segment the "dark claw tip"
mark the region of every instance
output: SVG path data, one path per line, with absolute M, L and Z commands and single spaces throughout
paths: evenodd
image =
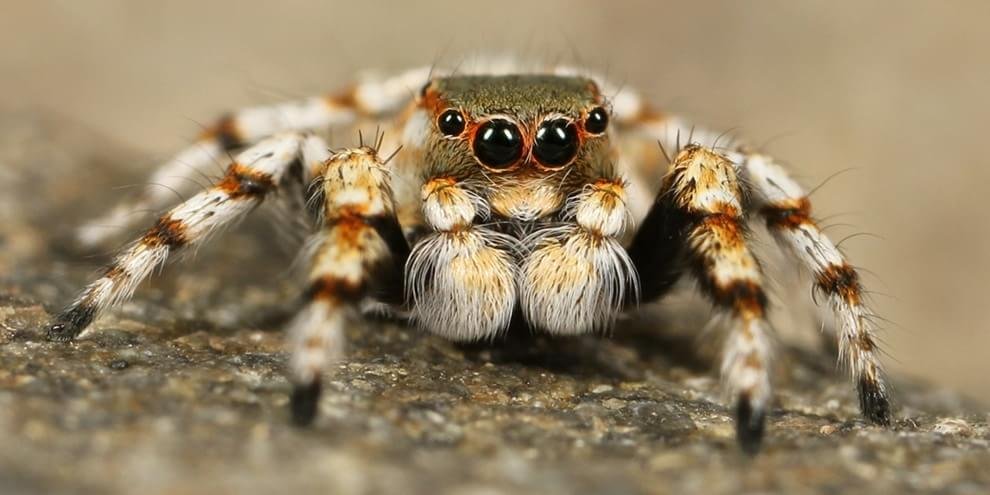
M 739 399 L 736 412 L 737 426 L 737 439 L 742 450 L 749 455 L 756 455 L 760 449 L 764 435 L 765 430 L 766 414 L 762 409 L 754 409 L 748 397 L 744 396 Z
M 58 342 L 66 342 L 71 341 L 75 338 L 76 334 L 68 323 L 54 323 L 49 326 L 46 336 L 47 340 Z
M 297 426 L 304 427 L 310 425 L 315 418 L 321 390 L 321 385 L 319 379 L 308 385 L 295 385 L 292 392 L 290 400 L 290 406 L 292 419 L 292 423 Z
M 67 310 L 55 317 L 54 321 L 48 328 L 46 337 L 49 341 L 66 342 L 73 340 L 93 321 L 96 313 L 96 308 L 87 304 L 80 304 L 69 308 Z
M 864 378 L 859 381 L 858 388 L 861 411 L 864 417 L 872 423 L 883 426 L 891 426 L 891 408 L 889 398 L 884 390 L 877 381 Z

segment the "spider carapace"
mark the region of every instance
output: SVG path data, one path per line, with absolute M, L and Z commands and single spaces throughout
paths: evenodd
M 387 305 L 432 333 L 462 342 L 497 337 L 518 310 L 533 329 L 563 336 L 608 330 L 620 314 L 662 297 L 682 275 L 690 278 L 729 322 L 721 362 L 721 374 L 737 419 L 737 435 L 744 449 L 755 452 L 762 439 L 767 412 L 772 402 L 770 372 L 772 350 L 762 270 L 748 243 L 747 219 L 763 221 L 779 243 L 812 273 L 815 286 L 836 314 L 839 353 L 857 385 L 863 414 L 875 423 L 890 424 L 890 409 L 871 322 L 858 275 L 813 220 L 806 193 L 773 158 L 695 128 L 681 119 L 649 108 L 630 88 L 616 89 L 595 75 L 565 68 L 490 68 L 451 74 L 424 68 L 357 84 L 344 91 L 286 104 L 244 109 L 221 118 L 193 145 L 162 166 L 149 182 L 166 187 L 150 188 L 79 231 L 80 242 L 97 245 L 127 227 L 134 210 L 169 207 L 170 191 L 188 188 L 188 178 L 237 152 L 216 183 L 169 210 L 117 257 L 49 326 L 48 338 L 59 341 L 73 340 L 104 310 L 130 297 L 138 284 L 174 254 L 202 244 L 211 233 L 235 222 L 265 200 L 315 220 L 307 250 L 309 267 L 303 308 L 288 325 L 293 418 L 309 424 L 317 412 L 321 374 L 344 355 L 344 328 L 361 317 L 361 307 Z M 369 145 L 331 150 L 324 136 L 369 125 L 386 130 Z M 398 150 L 390 157 L 379 154 L 382 149 Z

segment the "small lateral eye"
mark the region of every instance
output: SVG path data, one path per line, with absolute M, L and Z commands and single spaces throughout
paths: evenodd
M 513 123 L 504 119 L 492 119 L 479 126 L 473 141 L 473 149 L 475 156 L 483 165 L 496 169 L 507 168 L 517 162 L 522 155 L 523 145 L 522 137 L 518 127 Z
M 458 136 L 465 130 L 465 120 L 462 113 L 453 109 L 448 109 L 441 114 L 438 119 L 438 128 L 444 135 L 450 137 Z
M 589 133 L 594 134 L 601 134 L 607 129 L 609 118 L 607 111 L 602 107 L 596 107 L 588 113 L 584 123 L 585 130 Z
M 539 127 L 536 133 L 533 155 L 541 164 L 548 166 L 562 166 L 570 162 L 577 154 L 579 143 L 577 126 L 568 119 L 559 118 L 543 122 Z

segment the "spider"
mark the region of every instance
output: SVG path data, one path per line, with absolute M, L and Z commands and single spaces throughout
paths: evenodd
M 599 77 L 575 69 L 510 67 L 444 72 L 426 67 L 363 82 L 329 95 L 286 104 L 246 109 L 222 117 L 193 145 L 162 166 L 149 182 L 167 187 L 148 189 L 77 232 L 83 244 L 101 243 L 130 225 L 133 211 L 170 207 L 171 190 L 184 190 L 190 177 L 237 151 L 219 181 L 164 213 L 144 234 L 119 252 L 109 266 L 47 328 L 47 339 L 71 342 L 103 311 L 131 297 L 139 283 L 174 254 L 204 244 L 210 234 L 237 221 L 269 198 L 313 219 L 315 230 L 307 244 L 309 274 L 302 307 L 288 325 L 292 421 L 305 426 L 316 417 L 322 372 L 344 356 L 343 329 L 371 305 L 393 308 L 427 331 L 460 342 L 499 337 L 518 312 L 532 329 L 555 335 L 577 335 L 609 330 L 619 315 L 665 295 L 682 275 L 694 278 L 701 293 L 731 322 L 721 358 L 721 376 L 736 418 L 737 440 L 746 452 L 759 450 L 772 397 L 770 373 L 772 354 L 762 269 L 748 244 L 747 220 L 763 220 L 777 242 L 813 274 L 813 283 L 837 315 L 839 356 L 857 385 L 862 414 L 872 423 L 890 425 L 891 411 L 870 316 L 858 274 L 812 219 L 809 197 L 777 161 L 742 144 L 718 145 L 718 135 L 696 129 L 683 119 L 651 109 L 632 89 L 616 89 Z M 332 151 L 322 130 L 352 129 L 365 124 L 383 127 L 373 143 Z M 397 150 L 391 157 L 379 153 L 386 146 Z

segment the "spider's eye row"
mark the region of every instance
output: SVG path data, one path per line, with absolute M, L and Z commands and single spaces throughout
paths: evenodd
M 510 121 L 503 119 L 492 119 L 479 126 L 476 132 L 473 142 L 473 149 L 475 156 L 483 165 L 493 168 L 506 168 L 517 162 L 522 155 L 523 147 L 522 135 L 517 125 Z
M 579 145 L 578 129 L 574 123 L 568 119 L 558 118 L 543 122 L 537 130 L 533 150 L 533 155 L 541 164 L 549 166 L 562 166 L 567 164 L 576 156 Z
M 439 116 L 437 123 L 439 129 L 444 136 L 453 137 L 458 136 L 464 131 L 466 124 L 464 116 L 460 111 L 453 109 L 448 109 Z
M 607 112 L 604 108 L 599 106 L 591 110 L 586 117 L 584 124 L 585 129 L 588 133 L 595 134 L 600 134 L 606 131 L 609 121 L 609 117 Z

